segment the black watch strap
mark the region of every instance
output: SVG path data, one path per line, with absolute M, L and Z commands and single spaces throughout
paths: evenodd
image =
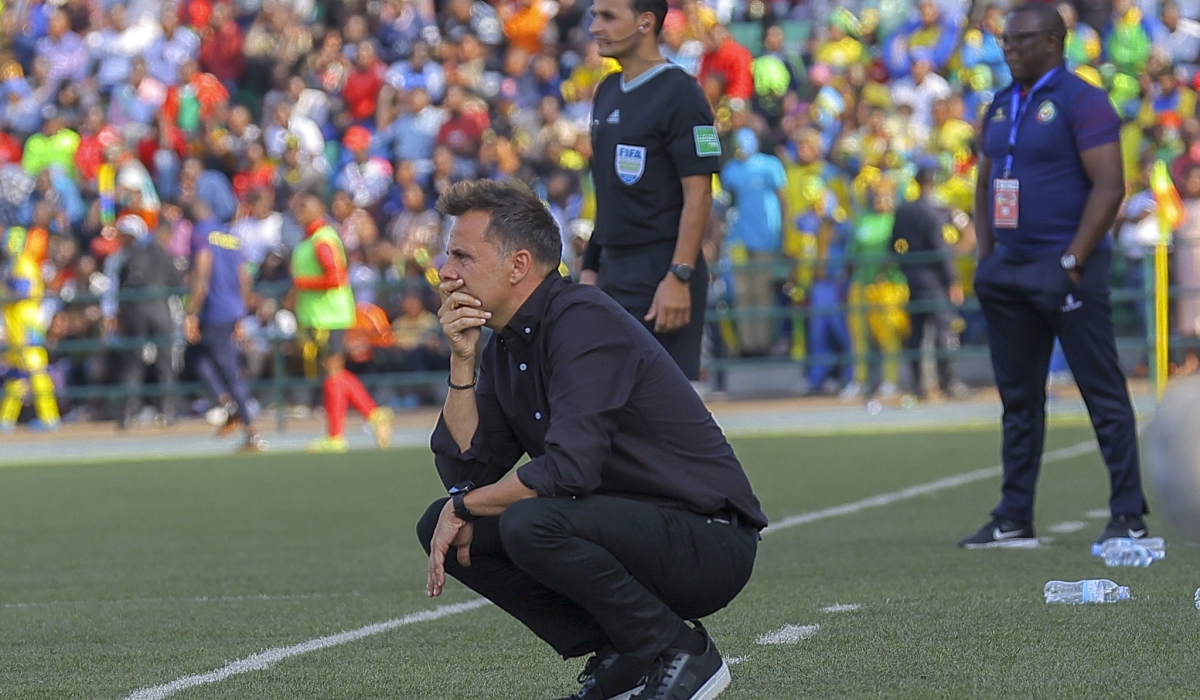
M 686 283 L 690 282 L 693 276 L 694 272 L 693 266 L 683 263 L 672 263 L 669 268 L 669 272 L 682 282 Z
M 471 522 L 478 520 L 478 516 L 472 514 L 467 508 L 464 500 L 466 492 L 458 492 L 451 495 L 451 499 L 454 509 L 455 515 L 466 522 Z

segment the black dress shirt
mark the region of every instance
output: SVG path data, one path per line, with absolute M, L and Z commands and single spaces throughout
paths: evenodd
M 762 529 L 768 522 L 737 458 L 709 411 L 669 355 L 643 325 L 597 287 L 573 283 L 555 273 L 542 282 L 507 325 L 484 346 L 476 391 L 479 425 L 467 452 L 462 452 L 441 418 L 430 441 L 440 477 L 447 488 L 467 480 L 481 486 L 499 481 L 526 453 L 531 460 L 517 469 L 518 479 L 541 497 L 581 497 L 593 493 L 617 496 L 709 515 L 732 509 L 743 521 Z

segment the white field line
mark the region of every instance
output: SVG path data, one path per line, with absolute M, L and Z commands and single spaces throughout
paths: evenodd
M 488 605 L 490 601 L 480 598 L 468 602 L 444 606 L 346 632 L 307 641 L 293 646 L 273 648 L 231 663 L 208 673 L 184 677 L 164 685 L 141 689 L 127 696 L 124 700 L 160 700 L 188 688 L 221 681 L 231 676 L 256 670 L 265 670 L 283 659 L 342 644 L 411 624 L 439 619 Z M 1001 467 L 989 467 L 831 508 L 785 518 L 763 531 L 764 535 L 781 530 L 842 515 L 847 515 L 997 476 L 1001 473 Z M 1043 463 L 1059 461 L 1086 454 L 1094 449 L 1095 441 L 1087 441 L 1045 453 Z M 797 634 L 796 640 L 813 635 L 820 626 L 789 626 L 760 638 L 760 644 L 794 643 L 761 640 L 789 630 L 788 635 Z
M 288 647 L 272 648 L 233 662 L 221 668 L 205 673 L 180 678 L 168 684 L 140 689 L 127 696 L 126 700 L 160 700 L 188 688 L 218 682 L 234 675 L 259 670 L 266 670 L 278 662 L 291 657 L 343 644 L 400 627 L 422 622 L 434 620 L 479 608 L 491 604 L 487 599 L 478 598 L 467 602 L 442 606 L 391 620 L 366 626 L 353 630 L 311 640 Z
M 892 492 L 881 494 L 845 504 L 821 510 L 784 518 L 772 524 L 761 533 L 765 536 L 786 529 L 839 516 L 854 514 L 868 509 L 880 507 L 949 489 L 1000 476 L 1002 472 L 1002 466 L 993 466 L 944 478 Z M 1095 449 L 1095 440 L 1090 440 L 1047 452 L 1043 455 L 1043 464 L 1060 461 L 1087 454 Z
M 1092 519 L 1107 519 L 1110 515 L 1110 510 L 1107 508 L 1091 509 L 1085 513 L 1085 517 Z
M 861 608 L 861 604 L 854 603 L 856 604 L 836 604 L 824 607 L 819 609 L 820 612 L 829 613 L 833 613 L 854 611 Z
M 1048 531 L 1054 533 L 1064 534 L 1076 532 L 1087 527 L 1087 523 L 1080 521 L 1065 521 L 1048 527 Z
M 7 603 L 2 607 L 9 609 L 91 605 L 119 605 L 187 602 L 208 603 L 254 601 L 279 601 L 347 597 L 358 597 L 358 593 L 313 593 L 309 594 L 290 594 L 272 595 L 266 594 L 235 596 L 204 596 L 189 598 L 167 597 L 158 597 L 123 599 L 66 600 L 18 603 Z
M 804 639 L 810 638 L 819 631 L 821 625 L 793 625 L 789 624 L 778 630 L 761 635 L 756 640 L 758 645 L 774 645 L 795 644 Z

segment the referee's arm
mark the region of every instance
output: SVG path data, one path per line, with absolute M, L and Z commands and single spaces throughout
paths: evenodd
M 702 174 L 681 177 L 683 200 L 678 235 L 672 259 L 672 266 L 678 264 L 695 265 L 699 255 L 711 209 L 712 195 L 711 190 L 712 174 Z M 691 318 L 691 296 L 690 283 L 682 281 L 669 271 L 658 285 L 649 310 L 643 320 L 647 322 L 653 321 L 655 333 L 667 333 L 675 331 L 687 325 Z

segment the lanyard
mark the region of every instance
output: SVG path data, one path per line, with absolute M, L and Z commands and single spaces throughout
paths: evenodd
M 1017 137 L 1018 127 L 1028 107 L 1033 101 L 1034 94 L 1041 88 L 1058 72 L 1059 68 L 1055 67 L 1044 75 L 1034 84 L 1025 100 L 1021 99 L 1019 90 L 1014 84 L 1011 96 L 1011 117 L 1004 171 L 1004 177 L 1009 178 L 1011 174 Z

